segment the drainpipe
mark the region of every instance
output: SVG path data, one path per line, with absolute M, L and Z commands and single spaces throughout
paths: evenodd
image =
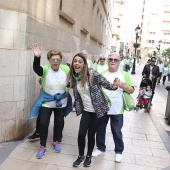
M 165 88 L 168 92 L 167 102 L 166 106 L 165 119 L 167 120 L 167 124 L 169 124 L 170 126 L 170 86 L 168 86 Z

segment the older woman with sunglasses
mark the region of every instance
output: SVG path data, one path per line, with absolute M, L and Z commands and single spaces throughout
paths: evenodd
M 36 73 L 41 77 L 42 85 L 42 89 L 40 93 L 42 93 L 46 95 L 50 99 L 48 102 L 44 102 L 41 106 L 40 108 L 38 118 L 39 116 L 39 124 L 40 146 L 41 144 L 40 149 L 36 156 L 38 160 L 39 159 L 43 157 L 46 151 L 46 142 L 48 134 L 48 128 L 52 111 L 54 111 L 54 122 L 53 137 L 53 141 L 52 146 L 56 152 L 60 152 L 61 150 L 60 146 L 58 141 L 60 140 L 62 132 L 63 116 L 63 114 L 66 108 L 67 104 L 67 97 L 68 92 L 66 92 L 66 88 L 67 84 L 66 83 L 67 75 L 69 72 L 69 67 L 61 64 L 62 58 L 62 53 L 57 51 L 53 50 L 48 54 L 49 64 L 45 66 L 41 67 L 40 64 L 40 60 L 42 51 L 38 45 L 39 44 L 32 44 L 32 49 L 34 53 L 34 59 L 33 68 Z M 55 97 L 51 99 L 51 96 Z M 42 102 L 45 99 L 43 98 Z
M 106 62 L 106 58 L 104 54 L 100 54 L 99 59 L 98 56 L 96 57 L 95 62 L 92 67 L 93 68 L 100 73 L 105 70 L 108 69 L 108 64 Z
M 70 72 L 68 78 L 68 82 L 70 82 L 73 89 L 75 100 L 76 114 L 78 115 L 82 114 L 81 120 L 80 123 L 78 137 L 78 141 L 79 155 L 77 159 L 73 164 L 74 167 L 78 167 L 83 163 L 84 167 L 89 167 L 91 164 L 91 157 L 95 142 L 95 134 L 97 130 L 98 126 L 105 116 L 107 112 L 109 109 L 107 101 L 103 93 L 102 88 L 103 87 L 107 88 L 105 89 L 114 90 L 118 87 L 108 81 L 103 77 L 96 71 L 92 69 L 88 69 L 88 66 L 87 61 L 82 53 L 77 53 L 73 58 L 72 63 L 70 67 Z M 85 143 L 85 139 L 88 132 L 88 139 L 87 154 L 86 158 L 84 157 Z M 116 80 L 115 78 L 114 83 L 116 83 L 117 79 Z

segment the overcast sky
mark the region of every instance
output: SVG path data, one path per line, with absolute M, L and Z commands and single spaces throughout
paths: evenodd
M 141 24 L 141 17 L 142 17 L 141 15 L 143 0 L 125 0 L 124 6 L 124 10 L 122 22 L 122 38 L 126 41 L 130 41 L 130 40 L 132 36 L 132 34 L 135 34 L 135 29 L 139 23 L 139 27 Z

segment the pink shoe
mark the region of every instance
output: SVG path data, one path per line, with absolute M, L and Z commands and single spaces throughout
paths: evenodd
M 56 152 L 60 152 L 61 150 L 61 146 L 60 148 L 59 142 L 55 141 L 57 142 L 53 142 L 52 146 L 53 148 Z

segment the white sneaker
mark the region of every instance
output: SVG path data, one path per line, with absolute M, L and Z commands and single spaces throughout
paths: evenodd
M 92 156 L 95 157 L 96 157 L 104 153 L 105 152 L 103 152 L 98 149 L 96 149 L 96 150 L 92 152 Z
M 122 159 L 122 154 L 115 154 L 115 162 L 120 163 Z

